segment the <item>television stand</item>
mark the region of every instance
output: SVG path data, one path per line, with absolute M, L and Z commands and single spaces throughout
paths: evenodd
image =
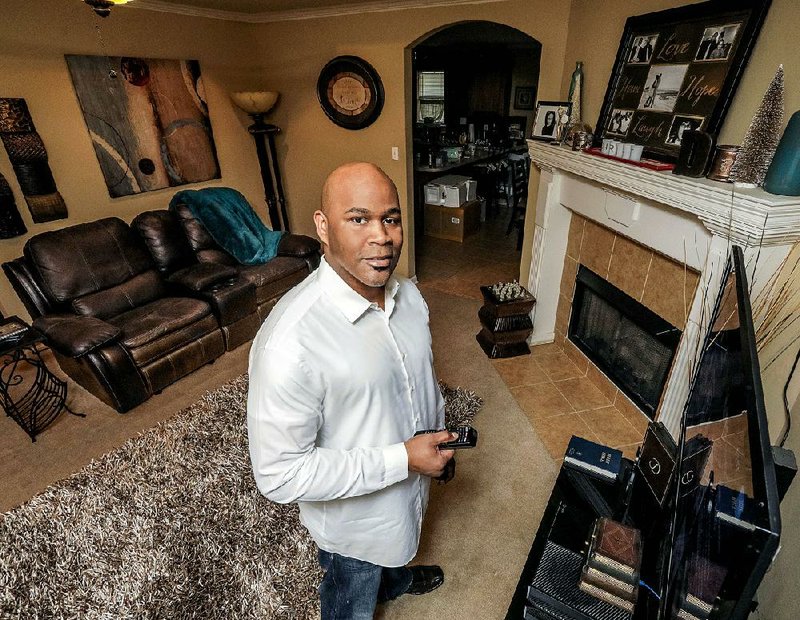
M 606 480 L 587 473 L 566 463 L 562 465 L 506 615 L 507 620 L 533 619 L 578 620 L 627 620 L 631 615 L 578 589 L 578 582 L 585 557 L 585 546 L 597 518 L 602 517 L 622 520 L 626 507 L 626 489 L 633 467 L 631 460 L 623 459 L 617 480 Z M 640 603 L 645 594 L 640 593 Z

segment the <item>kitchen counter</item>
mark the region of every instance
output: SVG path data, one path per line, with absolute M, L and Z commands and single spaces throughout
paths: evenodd
M 419 239 L 424 233 L 424 185 L 437 177 L 447 173 L 454 173 L 462 171 L 468 175 L 471 167 L 485 163 L 496 162 L 501 160 L 513 153 L 524 153 L 528 150 L 525 145 L 501 149 L 477 149 L 472 157 L 464 158 L 454 162 L 448 162 L 440 166 L 431 167 L 417 164 L 414 169 L 414 189 L 415 234 Z
M 433 173 L 438 174 L 454 170 L 463 167 L 491 161 L 499 159 L 511 153 L 517 152 L 524 153 L 526 150 L 525 146 L 520 146 L 503 149 L 476 149 L 475 154 L 471 157 L 464 157 L 457 161 L 448 162 L 439 167 L 423 165 L 415 165 L 415 171 L 421 173 Z

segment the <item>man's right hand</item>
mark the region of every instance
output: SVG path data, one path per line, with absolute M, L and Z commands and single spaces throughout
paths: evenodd
M 459 436 L 446 430 L 435 433 L 420 434 L 406 441 L 405 445 L 408 456 L 408 470 L 435 478 L 441 475 L 447 462 L 454 456 L 454 450 L 439 450 L 438 445 L 455 439 Z

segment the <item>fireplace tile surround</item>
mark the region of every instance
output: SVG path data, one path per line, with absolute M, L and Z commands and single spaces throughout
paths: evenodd
M 698 272 L 659 254 L 578 214 L 571 217 L 560 289 L 559 304 L 571 305 L 578 266 L 582 264 L 641 303 L 676 327 L 682 328 L 686 321 L 699 279 Z M 556 319 L 556 335 L 565 337 L 567 316 L 562 312 Z
M 700 341 L 708 326 L 704 324 L 717 293 L 719 277 L 732 242 L 742 246 L 754 273 L 748 273 L 754 298 L 800 238 L 800 202 L 797 198 L 772 196 L 760 190 L 740 190 L 732 185 L 648 170 L 535 141 L 529 141 L 529 152 L 538 174 L 531 174 L 531 208 L 535 208 L 528 287 L 537 299 L 531 344 L 555 342 L 602 392 L 612 396 L 617 409 L 629 407 L 638 410 L 565 336 L 570 314 L 575 275 L 581 263 L 684 331 L 656 417 L 675 435 L 689 387 L 689 370 Z

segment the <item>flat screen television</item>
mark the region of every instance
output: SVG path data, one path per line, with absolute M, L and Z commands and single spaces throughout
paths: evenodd
M 670 491 L 672 497 L 666 543 L 662 548 L 661 593 L 658 618 L 738 620 L 749 616 L 756 590 L 778 550 L 781 527 L 778 492 L 765 409 L 744 257 L 741 248 L 733 246 L 709 323 L 711 327 L 704 341 L 684 413 L 678 444 L 678 460 L 685 463 L 689 442 L 699 434 L 712 443 L 702 482 L 690 494 L 682 491 L 680 476 L 675 477 Z

